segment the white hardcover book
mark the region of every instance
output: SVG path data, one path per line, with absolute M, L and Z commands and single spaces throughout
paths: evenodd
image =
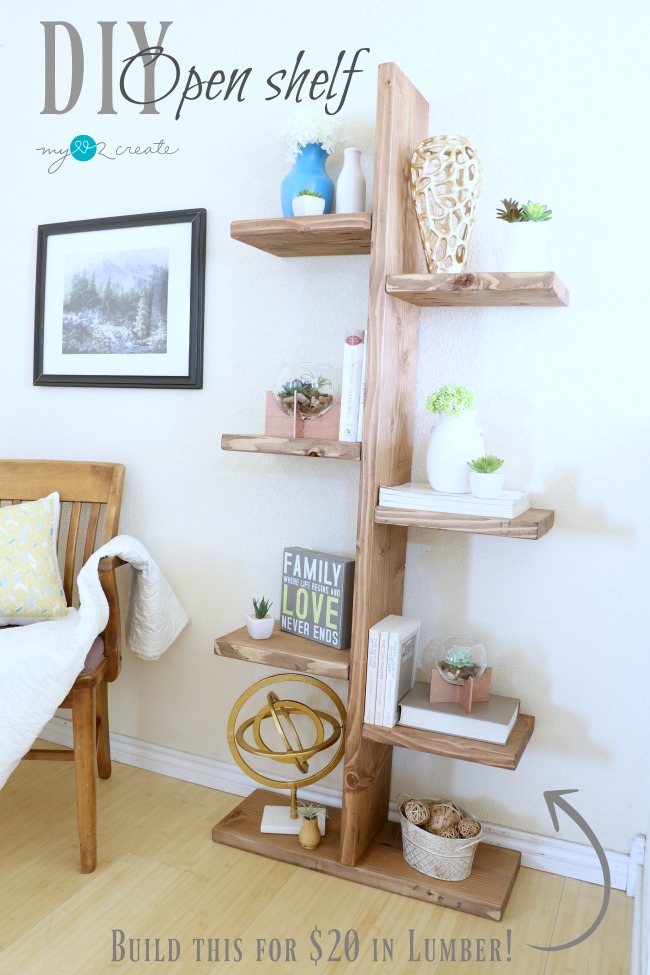
M 357 429 L 357 442 L 362 442 L 363 438 L 363 424 L 366 386 L 366 371 L 367 349 L 367 341 L 364 341 L 363 346 L 361 381 L 359 404 L 359 409 Z
M 383 711 L 386 683 L 386 675 L 388 648 L 388 631 L 382 627 L 380 634 L 378 662 L 376 700 L 375 705 L 375 712 L 373 723 L 380 725 L 383 719 Z
M 403 617 L 397 617 L 398 622 L 393 623 L 389 632 L 387 665 L 382 726 L 390 728 L 396 725 L 398 718 L 398 701 L 406 695 L 413 685 L 417 644 L 420 627 L 420 620 Z
M 400 702 L 400 726 L 404 726 L 498 744 L 506 744 L 519 713 L 520 702 L 513 698 L 496 695 L 491 695 L 489 701 L 473 703 L 471 712 L 467 713 L 460 705 L 454 702 L 433 703 L 429 702 L 429 684 L 416 683 Z
M 376 694 L 377 686 L 377 670 L 379 647 L 379 637 L 380 633 L 377 627 L 373 627 L 369 630 L 367 663 L 366 680 L 366 689 L 364 715 L 364 723 L 374 723 Z
M 344 348 L 341 391 L 341 402 L 339 432 L 339 441 L 356 442 L 357 436 L 363 357 L 363 347 L 365 340 L 365 331 L 359 330 L 346 332 Z
M 503 491 L 501 497 L 493 499 L 476 498 L 470 494 L 449 494 L 435 491 L 427 484 L 413 482 L 392 487 L 380 487 L 379 498 L 380 505 L 386 507 L 456 514 L 463 514 L 513 518 L 530 508 L 530 497 L 527 492 Z

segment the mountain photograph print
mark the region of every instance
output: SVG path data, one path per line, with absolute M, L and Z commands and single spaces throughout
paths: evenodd
M 42 225 L 38 229 L 36 280 L 34 360 L 34 385 L 177 388 L 202 389 L 205 268 L 206 212 L 205 208 L 100 218 Z

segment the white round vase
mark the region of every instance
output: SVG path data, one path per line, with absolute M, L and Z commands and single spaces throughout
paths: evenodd
M 456 415 L 439 414 L 438 421 L 431 435 L 426 456 L 426 467 L 427 479 L 434 490 L 446 493 L 470 493 L 470 484 L 468 462 L 485 454 L 481 431 L 477 425 L 477 410 L 464 410 Z
M 366 204 L 366 182 L 361 167 L 360 161 L 361 151 L 357 148 L 345 148 L 344 153 L 344 164 L 336 184 L 335 213 L 349 213 L 364 212 Z

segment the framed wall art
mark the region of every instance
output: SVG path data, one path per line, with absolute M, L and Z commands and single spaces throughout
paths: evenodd
M 178 388 L 202 389 L 206 209 L 196 209 L 105 218 L 43 225 L 38 228 L 35 316 L 34 385 Z

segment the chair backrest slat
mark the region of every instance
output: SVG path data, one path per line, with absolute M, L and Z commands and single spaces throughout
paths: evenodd
M 0 460 L 0 500 L 14 504 L 47 496 L 55 490 L 59 493 L 62 504 L 57 543 L 60 564 L 63 568 L 63 587 L 68 606 L 72 605 L 75 579 L 81 566 L 98 547 L 113 538 L 118 532 L 124 477 L 124 465 L 96 462 L 18 460 Z M 105 651 L 110 660 L 106 680 L 114 680 L 120 668 L 119 627 L 113 624 L 119 617 L 114 579 L 101 578 L 111 608 L 112 620 L 105 634 Z

